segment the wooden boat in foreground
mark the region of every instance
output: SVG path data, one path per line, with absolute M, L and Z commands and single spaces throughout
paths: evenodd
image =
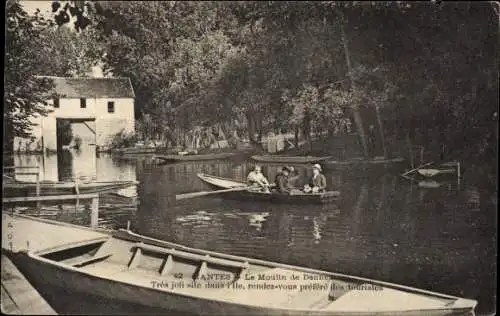
M 312 269 L 192 248 L 139 235 L 128 230 L 91 235 L 82 229 L 81 236 L 87 236 L 71 243 L 38 250 L 13 252 L 5 251 L 19 269 L 35 287 L 53 287 L 71 294 L 83 293 L 109 300 L 138 304 L 155 310 L 202 315 L 407 315 L 472 315 L 477 301 L 364 278 Z M 56 225 L 47 225 L 50 230 L 63 230 Z
M 217 153 L 213 154 L 198 154 L 176 155 L 155 155 L 154 159 L 160 160 L 166 163 L 173 163 L 187 161 L 196 161 L 211 160 L 215 160 L 224 159 L 232 157 L 236 155 L 235 153 Z
M 304 204 L 316 204 L 331 203 L 337 201 L 340 195 L 340 191 L 329 191 L 322 193 L 307 193 L 297 190 L 290 195 L 282 194 L 270 191 L 270 193 L 249 190 L 239 191 L 220 193 L 225 198 L 236 200 L 242 200 L 265 201 L 277 203 Z M 215 189 L 228 189 L 242 187 L 247 187 L 246 183 L 229 179 L 203 174 L 196 175 L 204 182 L 208 184 Z
M 49 195 L 55 195 L 76 194 L 76 186 L 78 186 L 78 191 L 80 194 L 101 193 L 114 191 L 135 185 L 139 182 L 135 181 L 116 181 L 94 182 L 81 182 L 77 184 L 74 182 L 48 182 L 42 181 L 40 184 L 40 195 L 48 196 Z M 3 186 L 3 197 L 36 196 L 36 183 L 32 182 L 27 182 L 15 180 L 7 181 L 6 182 L 4 177 Z
M 315 163 L 324 161 L 332 157 L 330 156 L 325 157 L 305 156 L 291 156 L 269 155 L 255 155 L 250 158 L 256 161 L 260 162 L 275 163 L 294 164 Z

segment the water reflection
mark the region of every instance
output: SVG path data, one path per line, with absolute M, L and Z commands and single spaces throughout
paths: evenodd
M 30 155 L 15 155 L 13 158 L 15 167 L 39 166 L 39 176 L 41 181 L 74 181 L 75 177 L 88 181 L 114 181 L 118 180 L 129 181 L 136 181 L 136 165 L 135 161 L 124 161 L 105 154 L 99 154 L 99 160 L 96 156 L 95 146 L 86 145 L 78 150 L 74 149 L 67 149 L 61 150 L 56 154 Z M 16 180 L 29 181 L 36 181 L 36 175 L 16 175 Z
M 450 183 L 436 188 L 424 188 L 386 171 L 355 171 L 343 168 L 325 173 L 330 188 L 342 191 L 341 199 L 337 204 L 300 206 L 224 200 L 219 195 L 176 202 L 175 195 L 180 193 L 207 190 L 207 186 L 196 177 L 197 172 L 242 180 L 254 166 L 254 162 L 212 161 L 159 165 L 150 159 L 124 160 L 101 154 L 95 161 L 95 167 L 90 171 L 93 162 L 81 163 L 82 155 L 72 155 L 72 172 L 62 165 L 64 176 L 72 176 L 78 173 L 95 174 L 98 180 L 139 180 L 137 204 L 117 198 L 101 197 L 99 225 L 111 228 L 124 228 L 130 219 L 132 229 L 143 234 L 195 247 L 374 278 L 479 300 L 478 313 L 494 310 L 496 264 L 496 217 L 496 187 L 484 185 L 482 177 L 464 179 L 459 187 Z M 42 216 L 83 224 L 88 219 L 83 206 L 73 207 L 58 215 L 57 208 L 48 209 Z M 58 175 L 58 165 L 45 160 L 44 177 Z M 279 166 L 263 165 L 263 172 L 270 180 L 274 179 Z M 310 167 L 297 168 L 300 182 L 311 176 Z M 33 163 L 33 157 L 29 158 L 16 158 L 16 165 Z

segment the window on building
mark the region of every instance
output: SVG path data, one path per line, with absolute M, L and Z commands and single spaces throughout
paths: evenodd
M 59 108 L 60 106 L 59 100 L 60 99 L 56 98 L 53 100 L 53 104 L 54 108 Z
M 86 108 L 86 100 L 85 98 L 81 98 L 80 101 L 80 107 L 82 108 Z
M 107 103 L 108 107 L 108 113 L 114 113 L 115 109 L 114 105 L 115 107 L 115 105 L 114 101 L 110 101 Z

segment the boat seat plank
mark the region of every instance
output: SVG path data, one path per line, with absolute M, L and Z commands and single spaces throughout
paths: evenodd
M 129 269 L 133 269 L 137 267 L 141 258 L 142 254 L 141 248 L 137 247 L 128 266 Z
M 343 295 L 350 291 L 355 284 L 355 283 L 338 280 L 332 280 L 332 282 L 331 289 L 329 294 L 330 298 L 331 301 L 336 300 Z
M 78 267 L 99 261 L 109 258 L 113 254 L 110 252 L 106 253 L 102 253 L 98 255 L 81 257 L 72 258 L 68 260 L 61 262 L 75 267 Z
M 196 273 L 195 280 L 198 280 L 203 276 L 207 275 L 207 265 L 206 261 L 203 261 L 200 266 L 198 272 Z
M 305 308 L 309 309 L 314 308 L 320 308 L 330 303 L 330 292 L 332 284 L 332 279 L 324 282 L 315 282 L 316 284 L 320 284 L 325 287 L 318 289 L 306 289 L 300 290 L 297 294 L 292 297 L 290 301 L 284 303 L 282 306 L 286 308 Z
M 299 285 L 300 281 L 292 280 L 291 276 L 295 271 L 289 269 L 279 268 L 272 268 L 264 271 L 256 272 L 252 274 L 248 274 L 246 278 L 238 280 L 237 283 L 242 284 L 247 289 L 242 291 L 226 291 L 228 296 L 231 300 L 242 301 L 244 302 L 246 299 L 257 300 L 261 305 L 278 307 L 292 301 L 293 297 L 299 293 L 300 287 Z M 284 288 L 265 289 L 254 287 L 262 284 L 282 285 Z M 267 277 L 279 276 L 277 275 L 284 277 L 284 280 L 274 280 L 270 279 L 266 281 Z M 250 279 L 255 276 L 255 279 Z
M 173 256 L 169 254 L 162 267 L 160 271 L 160 275 L 163 275 L 161 276 L 168 274 L 173 267 L 174 263 L 173 258 Z
M 81 268 L 84 271 L 90 274 L 106 278 L 110 277 L 116 274 L 124 271 L 128 271 L 127 265 L 122 264 L 118 264 L 113 262 L 101 261 L 103 262 L 98 262 L 94 264 L 87 265 Z
M 172 256 L 187 259 L 203 262 L 204 261 L 208 263 L 234 268 L 242 268 L 240 269 L 248 268 L 248 263 L 219 258 L 191 253 L 179 251 L 174 249 L 167 249 L 142 243 L 136 243 L 133 247 L 139 248 L 148 251 L 161 254 L 172 255 Z
M 367 289 L 352 289 L 340 297 L 324 308 L 324 310 L 333 311 L 337 310 L 342 311 L 371 311 L 376 310 L 381 311 L 417 309 L 423 309 L 442 308 L 445 304 L 444 300 L 434 297 L 405 292 L 398 290 L 384 287 L 380 287 L 379 290 Z M 371 286 L 368 284 L 361 284 L 361 287 L 366 286 Z
M 102 254 L 109 253 L 113 250 L 113 244 L 110 239 L 102 244 L 94 255 L 94 256 L 98 256 Z

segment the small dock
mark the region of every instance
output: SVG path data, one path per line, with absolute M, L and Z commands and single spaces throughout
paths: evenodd
M 6 256 L 2 254 L 1 259 L 1 310 L 2 314 L 13 314 L 20 315 L 27 314 L 50 315 L 58 315 L 45 300 L 31 285 L 11 261 Z

